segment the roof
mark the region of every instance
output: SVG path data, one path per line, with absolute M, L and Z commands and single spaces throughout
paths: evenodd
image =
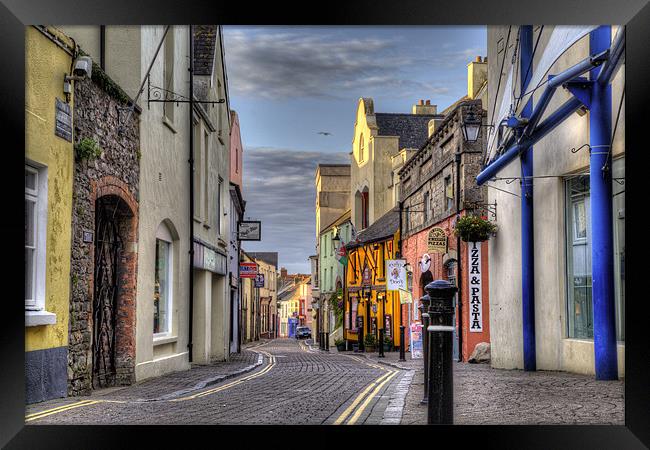
M 248 253 L 252 258 L 261 260 L 277 268 L 278 266 L 278 252 L 250 252 Z
M 346 245 L 346 247 L 353 248 L 361 244 L 369 243 L 385 239 L 393 236 L 397 231 L 399 227 L 399 218 L 400 216 L 398 207 L 394 207 L 371 225 L 359 233 L 357 242 Z
M 215 52 L 217 33 L 217 25 L 195 25 L 193 29 L 194 41 L 194 67 L 193 69 L 194 75 L 204 75 L 211 76 L 215 57 Z
M 428 124 L 430 120 L 444 118 L 444 115 L 438 114 L 414 114 L 392 113 L 375 113 L 376 123 L 378 127 L 378 136 L 399 136 L 399 149 L 406 148 L 419 148 L 425 142 L 428 137 Z
M 323 229 L 320 234 L 322 235 L 324 233 L 330 230 L 332 227 L 337 226 L 351 219 L 351 211 L 349 208 L 347 211 L 337 218 Z

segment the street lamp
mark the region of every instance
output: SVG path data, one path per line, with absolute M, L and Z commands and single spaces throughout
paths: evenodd
M 461 125 L 463 136 L 466 142 L 472 143 L 477 141 L 482 123 L 481 115 L 475 113 L 474 108 L 468 110 L 467 115 L 463 116 L 463 121 Z

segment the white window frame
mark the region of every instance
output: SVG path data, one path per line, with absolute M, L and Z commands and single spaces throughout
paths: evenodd
M 24 169 L 36 175 L 35 190 L 25 188 L 25 198 L 35 202 L 34 218 L 34 257 L 32 279 L 33 297 L 29 303 L 25 298 L 25 326 L 52 325 L 56 323 L 56 314 L 45 311 L 46 285 L 47 226 L 48 206 L 48 172 L 46 166 L 27 160 Z
M 168 261 L 168 268 L 167 305 L 167 330 L 156 333 L 153 334 L 154 339 L 158 338 L 171 336 L 172 334 L 173 298 L 173 287 L 174 281 L 173 272 L 174 256 L 173 258 L 174 242 L 170 230 L 164 223 L 159 225 L 156 235 L 156 246 L 158 240 L 165 242 L 169 244 Z M 156 265 L 154 261 L 154 270 L 156 270 L 155 265 Z M 154 281 L 155 279 L 155 273 L 154 275 Z

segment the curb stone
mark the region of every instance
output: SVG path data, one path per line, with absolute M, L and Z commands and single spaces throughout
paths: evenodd
M 380 424 L 400 425 L 406 401 L 406 397 L 408 393 L 415 371 L 411 369 L 412 370 L 405 370 L 405 373 L 397 385 L 394 392 L 391 396 L 387 407 L 381 420 Z

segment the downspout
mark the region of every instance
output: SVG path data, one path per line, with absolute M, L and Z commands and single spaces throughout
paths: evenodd
M 520 159 L 522 176 L 521 187 L 521 236 L 522 274 L 521 278 L 522 298 L 523 355 L 524 371 L 536 371 L 535 309 L 534 258 L 534 222 L 533 187 L 533 149 L 531 145 L 519 154 Z M 533 29 L 532 25 L 525 25 L 520 27 L 520 73 L 527 73 L 527 77 L 521 77 L 520 92 L 525 92 L 532 76 L 532 70 L 526 70 L 532 66 Z M 524 120 L 530 118 L 533 112 L 532 96 L 524 107 L 521 116 Z
M 100 25 L 100 65 L 101 69 L 105 71 L 106 70 L 105 63 L 106 41 L 106 26 L 104 25 Z
M 595 368 L 596 380 L 618 380 L 616 331 L 615 322 L 615 305 L 613 260 L 612 186 L 610 158 L 611 152 L 611 84 L 594 82 L 591 89 L 591 105 L 589 117 L 590 129 L 590 183 L 592 246 L 592 285 Z M 611 40 L 611 26 L 601 26 L 590 33 L 590 53 L 603 51 L 609 48 Z M 600 70 L 595 69 L 590 72 L 592 82 L 597 79 Z
M 457 282 L 457 297 L 458 319 L 458 346 L 459 350 L 458 361 L 463 362 L 463 349 L 462 345 L 463 341 L 463 326 L 462 303 L 462 256 L 460 235 L 457 235 L 456 241 L 457 255 L 457 274 L 456 278 Z M 461 176 L 460 172 L 461 156 L 460 152 L 455 155 L 456 183 L 456 206 L 457 220 L 460 219 L 461 209 L 460 191 Z
M 189 204 L 189 224 L 190 228 L 189 239 L 189 262 L 190 266 L 189 275 L 189 322 L 188 327 L 189 333 L 188 342 L 189 362 L 193 362 L 193 290 L 194 268 L 193 260 L 194 258 L 194 244 L 193 240 L 194 230 L 194 148 L 193 93 L 193 26 L 189 24 L 189 161 L 189 191 L 190 195 Z

